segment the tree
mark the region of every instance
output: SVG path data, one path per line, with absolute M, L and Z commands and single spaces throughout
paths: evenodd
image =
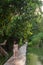
M 1 41 L 4 39 L 2 38 L 7 39 L 10 37 L 18 38 L 20 41 L 21 38 L 24 39 L 22 38 L 26 39 L 30 39 L 32 35 L 33 36 L 37 34 L 38 32 L 39 34 L 39 25 L 38 20 L 39 22 L 38 18 L 39 20 L 39 15 L 36 15 L 35 12 L 37 7 L 39 7 L 39 1 L 37 0 L 36 1 L 32 0 L 28 1 L 30 0 L 20 0 L 22 1 L 18 0 L 3 0 L 5 1 L 1 0 L 0 3 L 0 7 L 1 5 L 0 10 L 0 18 L 1 16 L 0 23 L 0 36 L 1 40 L 0 41 Z

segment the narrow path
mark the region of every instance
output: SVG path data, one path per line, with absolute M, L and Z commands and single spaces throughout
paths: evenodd
M 27 44 L 25 44 L 19 48 L 19 53 L 17 58 L 15 59 L 13 55 L 4 65 L 25 65 L 26 61 L 26 52 Z

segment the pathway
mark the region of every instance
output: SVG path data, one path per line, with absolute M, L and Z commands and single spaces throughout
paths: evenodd
M 25 44 L 19 48 L 19 52 L 18 57 L 16 60 L 14 57 L 13 55 L 4 65 L 25 65 L 26 61 L 26 51 L 27 43 Z

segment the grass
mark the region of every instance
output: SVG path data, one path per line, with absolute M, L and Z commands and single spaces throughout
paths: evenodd
M 0 65 L 3 65 L 4 63 L 7 59 L 8 58 L 4 57 L 0 56 Z
M 27 65 L 36 65 L 36 63 L 38 60 L 42 62 L 43 65 L 43 48 L 38 48 L 28 47 L 27 52 Z
M 0 65 L 2 65 L 11 57 L 12 53 L 13 52 L 9 52 L 9 56 L 8 57 L 4 56 L 0 56 Z
M 30 47 L 27 49 L 27 53 L 33 53 L 39 56 L 43 56 L 43 48 L 36 48 Z

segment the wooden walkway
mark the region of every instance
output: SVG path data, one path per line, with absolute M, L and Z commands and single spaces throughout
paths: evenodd
M 26 63 L 26 50 L 27 44 L 25 44 L 19 48 L 19 53 L 17 58 L 15 59 L 13 55 L 4 65 L 25 65 Z

